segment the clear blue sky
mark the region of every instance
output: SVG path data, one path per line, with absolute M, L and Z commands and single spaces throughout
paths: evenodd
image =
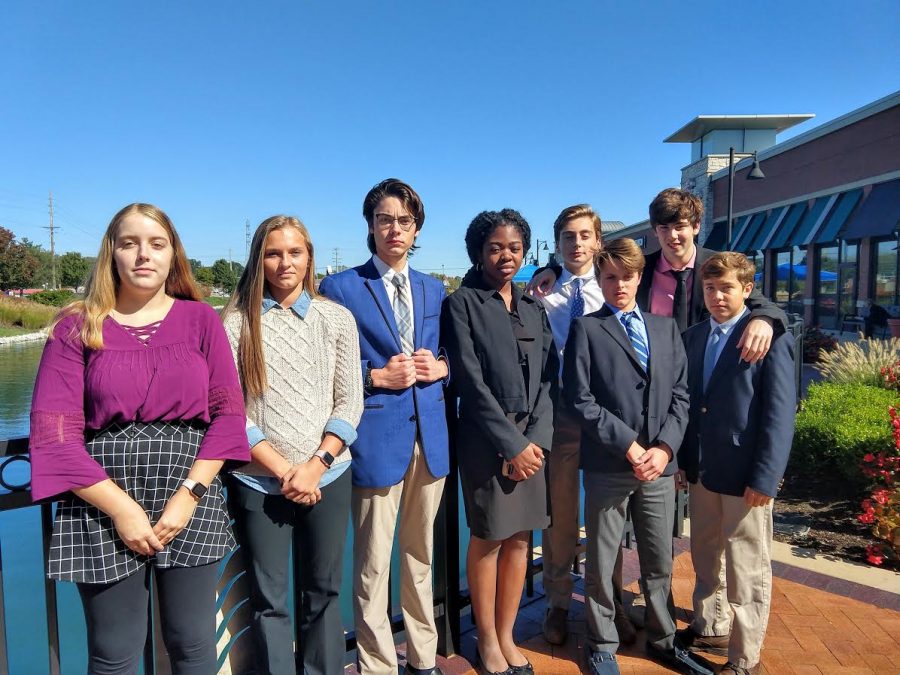
M 111 214 L 130 201 L 153 201 L 172 216 L 190 254 L 208 264 L 220 257 L 244 258 L 244 227 L 279 211 L 297 215 L 310 227 L 322 267 L 337 246 L 344 264 L 358 264 L 367 257 L 361 202 L 368 188 L 384 177 L 395 176 L 410 182 L 425 200 L 427 218 L 414 264 L 421 269 L 461 273 L 468 264 L 462 240 L 466 225 L 481 209 L 519 208 L 540 239 L 551 238 L 551 222 L 562 207 L 586 200 L 606 219 L 633 223 L 646 217 L 646 205 L 659 189 L 679 183 L 681 167 L 689 162 L 689 146 L 663 144 L 661 140 L 698 114 L 816 113 L 816 119 L 780 136 L 781 141 L 900 89 L 900 4 L 894 0 L 848 2 L 530 2 L 526 1 L 382 2 L 82 2 L 7 0 L 0 7 L 0 225 L 47 246 L 47 190 L 52 188 L 57 207 L 57 250 L 94 254 Z

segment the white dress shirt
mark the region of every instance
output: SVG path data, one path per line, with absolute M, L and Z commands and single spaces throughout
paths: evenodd
M 584 315 L 600 310 L 604 303 L 603 295 L 593 270 L 577 277 L 563 267 L 562 274 L 555 284 L 551 292 L 541 299 L 546 310 L 553 335 L 554 341 L 559 353 L 560 363 L 560 376 L 562 372 L 563 354 L 571 323 L 571 306 L 572 298 L 575 288 L 573 281 L 577 278 L 582 280 L 582 296 L 584 303 Z
M 411 325 L 415 327 L 415 321 L 412 296 L 411 283 L 409 273 L 410 269 L 408 263 L 405 263 L 404 268 L 398 272 L 382 260 L 377 255 L 373 255 L 372 260 L 382 280 L 386 290 L 391 307 L 393 308 L 397 290 L 392 280 L 396 274 L 401 273 L 406 277 L 406 283 L 407 299 L 409 306 L 409 310 Z

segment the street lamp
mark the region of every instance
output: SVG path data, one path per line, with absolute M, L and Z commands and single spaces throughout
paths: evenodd
M 535 249 L 536 252 L 534 258 L 536 266 L 540 267 L 539 259 L 540 253 L 543 249 L 543 251 L 548 251 L 548 240 L 540 240 L 536 240 Z
M 727 228 L 726 237 L 726 247 L 730 249 L 732 242 L 733 206 L 733 196 L 735 169 L 734 156 L 735 151 L 733 146 L 729 148 L 729 165 L 728 198 Z M 747 176 L 747 180 L 763 180 L 765 176 L 761 169 L 756 150 L 753 153 L 753 166 Z

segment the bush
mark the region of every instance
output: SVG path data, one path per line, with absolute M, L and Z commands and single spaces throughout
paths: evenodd
M 72 302 L 75 298 L 75 294 L 68 290 L 45 290 L 34 294 L 28 297 L 33 301 L 41 304 L 56 307 L 62 307 Z
M 879 450 L 865 455 L 861 466 L 862 474 L 872 482 L 869 496 L 860 503 L 862 511 L 857 518 L 862 524 L 872 526 L 872 532 L 880 541 L 867 547 L 866 552 L 868 562 L 875 565 L 881 565 L 887 557 L 900 558 L 900 484 L 896 481 L 900 470 L 900 410 L 891 406 L 889 413 L 892 446 L 890 450 Z
M 885 443 L 885 417 L 891 406 L 897 403 L 897 392 L 865 385 L 823 382 L 811 384 L 797 416 L 790 463 L 792 471 L 805 474 L 836 473 L 856 484 L 860 484 L 859 466 L 865 455 Z
M 885 386 L 883 369 L 896 362 L 900 354 L 900 338 L 892 338 L 887 340 L 875 339 L 862 339 L 857 342 L 846 342 L 838 345 L 833 351 L 820 353 L 819 361 L 816 367 L 828 381 L 837 383 L 850 384 L 862 384 L 872 386 Z
M 35 303 L 29 300 L 7 297 L 0 297 L 0 325 L 15 326 L 37 331 L 47 326 L 53 319 L 57 312 L 55 308 Z
M 826 353 L 834 350 L 838 345 L 837 339 L 825 333 L 815 326 L 809 326 L 805 328 L 803 338 L 803 363 L 817 363 L 820 359 L 822 352 Z

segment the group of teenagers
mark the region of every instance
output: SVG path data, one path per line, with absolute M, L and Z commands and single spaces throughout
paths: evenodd
M 219 563 L 240 543 L 249 582 L 256 673 L 334 675 L 344 672 L 345 645 L 339 602 L 348 519 L 353 527 L 353 598 L 358 670 L 365 675 L 393 675 L 399 668 L 388 609 L 393 541 L 398 539 L 407 674 L 439 674 L 432 591 L 433 525 L 454 454 L 458 465 L 470 537 L 466 566 L 481 673 L 516 675 L 535 671 L 512 637 L 527 569 L 529 532 L 543 528 L 544 584 L 549 599 L 543 634 L 551 643 L 565 642 L 578 528 L 580 468 L 585 492 L 587 665 L 592 674 L 618 673 L 615 651 L 636 636 L 622 605 L 621 540 L 629 511 L 638 543 L 648 656 L 681 672 L 712 673 L 699 651 L 728 654 L 723 673 L 757 673 L 771 596 L 772 503 L 788 459 L 796 398 L 792 347 L 784 314 L 754 288 L 754 266 L 742 254 L 710 252 L 695 245 L 703 204 L 686 190 L 665 189 L 650 204 L 650 222 L 662 248 L 645 258 L 634 240 L 601 241 L 602 220 L 587 204 L 563 209 L 553 226 L 560 265 L 541 270 L 524 293 L 513 281 L 531 244 L 530 226 L 516 210 L 483 211 L 469 224 L 464 240 L 472 266 L 449 298 L 441 281 L 408 266 L 425 218 L 424 204 L 411 185 L 391 178 L 374 185 L 363 201 L 370 260 L 316 282 L 313 240 L 300 219 L 279 214 L 263 221 L 254 233 L 247 264 L 221 317 L 202 301 L 177 231 L 162 209 L 138 202 L 121 209 L 109 224 L 82 299 L 62 310 L 51 328 L 35 382 L 31 416 L 32 496 L 37 501 L 58 500 L 49 556 L 49 577 L 76 583 L 86 618 L 90 674 L 137 673 L 145 639 L 151 576 L 157 589 L 164 641 L 175 675 L 216 673 L 216 588 Z M 690 484 L 691 554 L 697 575 L 690 627 L 676 632 L 671 585 L 676 484 Z M 299 644 L 293 644 L 289 591 L 291 553 L 299 564 Z

